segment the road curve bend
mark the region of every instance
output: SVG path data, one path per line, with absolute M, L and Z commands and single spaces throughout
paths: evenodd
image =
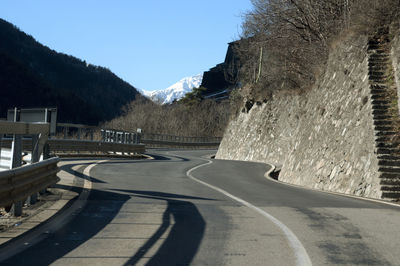
M 63 226 L 41 234 L 41 227 L 35 228 L 41 240 L 25 248 L 20 252 L 1 262 L 2 265 L 73 265 L 77 264 L 98 265 L 336 265 L 398 265 L 400 260 L 399 248 L 400 240 L 398 226 L 400 222 L 400 209 L 394 206 L 294 187 L 270 181 L 263 176 L 270 166 L 264 164 L 236 161 L 208 160 L 203 157 L 213 152 L 209 150 L 183 151 L 151 150 L 154 160 L 109 160 L 84 171 L 84 166 L 79 177 L 91 183 L 91 189 L 82 207 L 74 211 L 66 222 L 54 220 Z M 18 243 L 24 243 L 23 235 Z M 6 247 L 0 245 L 0 252 Z

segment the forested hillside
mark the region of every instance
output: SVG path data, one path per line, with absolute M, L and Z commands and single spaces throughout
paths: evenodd
M 17 107 L 37 107 L 50 106 L 59 108 L 58 120 L 64 122 L 93 124 L 112 119 L 122 114 L 121 108 L 138 97 L 142 98 L 135 88 L 115 75 L 109 70 L 105 68 L 88 64 L 84 61 L 69 55 L 58 53 L 43 45 L 8 22 L 0 19 L 0 117 L 4 117 L 8 108 Z

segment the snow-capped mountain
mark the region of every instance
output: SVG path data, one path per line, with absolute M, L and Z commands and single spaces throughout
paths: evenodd
M 162 104 L 172 103 L 174 100 L 178 100 L 182 98 L 186 93 L 191 92 L 193 88 L 197 88 L 201 85 L 203 74 L 199 74 L 194 76 L 184 78 L 166 89 L 154 91 L 142 91 L 145 96 L 149 98 L 153 101 Z

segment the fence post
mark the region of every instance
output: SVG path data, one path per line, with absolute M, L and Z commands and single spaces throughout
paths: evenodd
M 19 201 L 15 203 L 14 203 L 11 209 L 11 210 L 13 214 L 13 215 L 18 217 L 22 215 L 22 213 L 23 201 Z
M 32 135 L 32 150 L 31 163 L 34 163 L 39 162 L 39 136 L 37 135 Z
M 11 152 L 12 153 L 11 166 L 12 169 L 21 166 L 22 158 L 22 136 L 20 135 L 13 135 L 12 147 Z
M 1 158 L 2 146 L 2 136 L 4 135 L 0 134 L 0 167 L 1 165 L 1 159 L 2 157 Z
M 31 160 L 31 164 L 38 162 L 39 162 L 39 155 L 40 157 L 39 150 L 39 135 L 32 135 L 32 149 Z M 36 203 L 37 201 L 37 193 L 34 193 L 28 198 L 27 203 L 31 205 Z
M 67 139 L 68 133 L 68 127 L 64 127 L 64 139 Z
M 45 160 L 50 158 L 50 148 L 48 143 L 46 143 L 43 148 L 43 160 Z
M 105 136 L 106 133 L 104 132 L 106 131 L 102 129 L 100 130 L 101 136 L 101 141 L 104 142 L 105 142 L 106 135 Z
M 13 137 L 12 147 L 11 152 L 12 153 L 11 166 L 12 169 L 21 166 L 22 158 L 22 137 L 23 136 L 14 134 Z M 21 216 L 22 214 L 22 209 L 23 201 L 19 201 L 13 204 L 12 211 L 13 215 L 17 216 Z

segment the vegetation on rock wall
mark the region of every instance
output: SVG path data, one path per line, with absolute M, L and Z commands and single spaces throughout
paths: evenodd
M 383 24 L 389 24 L 398 18 L 400 7 L 399 0 L 384 0 L 380 1 L 356 0 L 252 0 L 253 9 L 245 14 L 244 18 L 242 39 L 235 48 L 241 59 L 240 80 L 247 85 L 241 93 L 244 97 L 260 101 L 269 97 L 271 90 L 282 89 L 300 92 L 306 90 L 312 86 L 326 63 L 331 43 L 344 31 L 361 31 L 370 33 L 379 26 Z
M 177 103 L 190 105 L 197 104 L 203 100 L 203 93 L 207 91 L 207 88 L 201 86 L 198 88 L 193 88 L 192 92 L 186 93 L 184 97 L 179 100 Z

